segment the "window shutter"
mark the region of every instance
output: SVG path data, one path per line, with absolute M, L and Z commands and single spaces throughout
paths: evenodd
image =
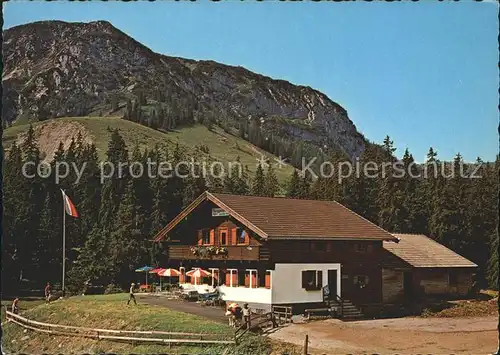
M 244 238 L 246 246 L 247 245 L 249 244 L 249 236 L 248 232 L 245 231 Z
M 270 274 L 266 272 L 265 279 L 265 286 L 266 288 L 270 288 L 271 287 L 271 283 Z
M 203 243 L 203 232 L 204 231 L 200 230 L 198 232 L 198 245 L 202 245 Z
M 245 274 L 245 287 L 249 287 L 250 285 L 250 279 L 249 274 L 247 271 Z
M 238 283 L 238 271 L 233 271 L 232 275 L 232 279 L 233 287 L 235 287 L 239 286 Z
M 210 243 L 211 245 L 215 245 L 214 236 L 214 231 L 212 228 L 210 231 Z
M 302 288 L 307 288 L 308 284 L 307 283 L 307 271 L 302 271 Z
M 229 271 L 226 273 L 225 280 L 225 284 L 226 286 L 230 286 L 230 282 L 231 278 L 230 280 L 231 275 Z
M 320 271 L 317 271 L 317 278 L 316 283 L 318 288 L 321 289 L 323 285 L 322 283 L 323 281 L 323 274 L 322 270 L 318 270 Z

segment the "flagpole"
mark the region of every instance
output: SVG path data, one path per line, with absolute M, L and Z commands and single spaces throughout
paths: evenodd
M 61 190 L 63 193 L 63 232 L 62 251 L 62 295 L 64 298 L 65 292 L 65 218 L 66 212 L 65 207 L 64 192 L 61 188 Z

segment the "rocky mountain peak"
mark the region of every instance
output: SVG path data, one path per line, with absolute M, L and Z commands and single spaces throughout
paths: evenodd
M 190 101 L 202 115 L 208 112 L 216 116 L 223 116 L 235 126 L 242 120 L 257 119 L 264 128 L 276 135 L 309 142 L 323 148 L 339 149 L 352 158 L 359 155 L 364 150 L 365 140 L 348 117 L 346 110 L 322 93 L 309 87 L 295 85 L 283 80 L 276 80 L 239 67 L 225 65 L 212 61 L 198 61 L 167 56 L 153 52 L 106 21 L 97 21 L 86 23 L 71 23 L 59 21 L 42 21 L 14 27 L 4 31 L 4 71 L 2 79 L 4 87 L 3 119 L 9 124 L 19 119 L 45 119 L 53 117 L 99 115 L 123 112 L 126 102 L 135 99 L 140 91 L 144 94 L 148 105 L 154 105 L 158 91 L 175 105 L 182 105 Z

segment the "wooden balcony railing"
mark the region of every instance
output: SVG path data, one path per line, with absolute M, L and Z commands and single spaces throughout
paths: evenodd
M 224 246 L 228 250 L 225 254 L 199 253 L 194 254 L 191 250 L 191 246 L 181 245 L 170 245 L 168 253 L 170 259 L 179 260 L 251 260 L 267 260 L 268 256 L 266 254 L 262 255 L 260 246 Z M 262 256 L 266 258 L 263 259 L 259 258 Z

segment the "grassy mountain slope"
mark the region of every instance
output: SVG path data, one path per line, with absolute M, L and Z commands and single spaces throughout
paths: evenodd
M 33 123 L 38 136 L 40 148 L 47 160 L 51 160 L 61 141 L 67 149 L 71 141 L 80 133 L 86 142 L 92 142 L 96 145 L 100 159 L 104 160 L 111 131 L 118 128 L 131 152 L 136 144 L 142 149 L 152 149 L 156 145 L 166 145 L 172 149 L 177 144 L 188 153 L 193 153 L 197 146 L 204 146 L 208 147 L 208 153 L 200 153 L 212 158 L 225 164 L 235 161 L 239 157 L 243 165 L 247 165 L 251 173 L 255 171 L 257 161 L 262 155 L 274 162 L 275 156 L 261 150 L 243 139 L 227 133 L 215 126 L 211 132 L 203 125 L 182 128 L 167 132 L 152 129 L 142 125 L 116 117 L 67 117 Z M 3 137 L 4 148 L 8 149 L 9 145 L 15 140 L 20 142 L 30 125 L 15 125 L 5 130 Z M 293 169 L 289 164 L 280 168 L 275 162 L 275 170 L 279 180 L 283 182 L 290 177 Z

